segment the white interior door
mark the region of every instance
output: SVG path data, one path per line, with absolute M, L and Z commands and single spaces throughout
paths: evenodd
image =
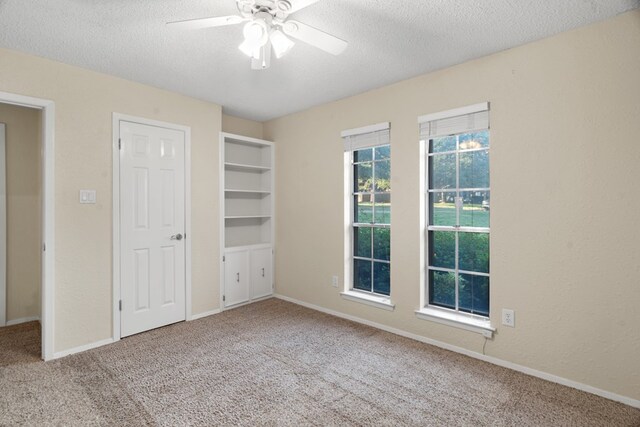
M 181 131 L 136 123 L 120 121 L 120 195 L 121 333 L 123 337 L 184 320 L 186 315 L 185 288 L 185 134 Z

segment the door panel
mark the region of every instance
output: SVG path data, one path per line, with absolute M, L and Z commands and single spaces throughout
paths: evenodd
M 185 132 L 164 128 L 122 121 L 120 125 L 121 148 L 120 153 L 120 229 L 121 295 L 122 299 L 121 332 L 122 337 L 184 320 L 186 315 L 185 292 L 185 242 L 171 237 L 185 232 Z
M 150 309 L 150 292 L 149 249 L 138 249 L 133 251 L 135 260 L 134 265 L 134 274 L 135 280 L 133 284 L 135 289 L 135 312 L 138 313 Z
M 161 192 L 162 196 L 162 227 L 173 227 L 175 218 L 175 207 L 176 203 L 175 196 L 175 171 L 171 170 L 161 170 L 161 182 L 162 188 Z
M 225 254 L 225 260 L 224 264 L 225 274 L 225 287 L 224 292 L 225 298 L 224 305 L 227 307 L 249 301 L 249 279 L 248 275 L 249 269 L 249 258 L 248 251 L 239 251 L 237 252 L 229 252 Z
M 134 226 L 138 229 L 148 229 L 149 225 L 149 198 L 148 187 L 149 172 L 147 168 L 133 168 L 134 180 L 134 200 L 133 200 L 135 212 L 134 211 L 135 222 Z
M 163 287 L 163 305 L 172 304 L 175 302 L 176 281 L 175 272 L 175 266 L 176 262 L 175 255 L 175 247 L 170 246 L 162 248 L 162 255 L 163 275 L 162 279 Z
M 272 294 L 272 248 L 264 248 L 262 249 L 256 249 L 251 251 L 251 294 L 252 299 L 258 298 L 270 295 Z

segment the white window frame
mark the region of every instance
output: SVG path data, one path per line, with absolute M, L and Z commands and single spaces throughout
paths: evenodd
M 354 237 L 354 219 L 353 156 L 353 152 L 362 149 L 390 145 L 389 129 L 390 125 L 386 122 L 345 131 L 341 135 L 345 144 L 344 151 L 344 195 L 345 199 L 344 232 L 345 238 L 344 255 L 344 288 L 341 294 L 343 299 L 390 311 L 394 310 L 395 306 L 391 301 L 391 297 L 384 295 L 353 288 L 354 273 L 353 269 L 354 257 L 353 251 Z
M 418 318 L 482 334 L 491 339 L 495 330 L 491 325 L 491 303 L 489 307 L 489 317 L 463 312 L 459 310 L 458 286 L 456 284 L 456 309 L 451 309 L 429 304 L 429 270 L 441 270 L 429 267 L 428 244 L 430 231 L 446 230 L 451 231 L 451 227 L 441 227 L 429 225 L 429 203 L 428 170 L 430 154 L 428 148 L 429 139 L 435 138 L 428 133 L 433 131 L 434 122 L 437 129 L 438 121 L 443 120 L 445 124 L 459 122 L 459 126 L 454 126 L 454 130 L 451 134 L 462 134 L 475 131 L 490 129 L 488 118 L 489 102 L 464 107 L 419 117 L 418 122 L 421 128 L 420 145 L 421 171 L 420 169 L 421 221 L 422 237 L 421 242 L 422 260 L 420 292 L 420 308 L 415 312 Z M 455 231 L 459 232 L 469 231 L 490 233 L 490 227 L 485 229 L 477 227 L 470 228 L 458 226 Z M 459 172 L 456 171 L 456 195 L 460 192 L 459 179 Z M 476 272 L 470 273 L 489 277 L 489 273 L 483 274 Z M 458 269 L 457 261 L 455 269 L 457 273 L 466 273 Z M 456 239 L 456 261 L 458 258 L 457 237 Z M 474 116 L 480 117 L 474 125 Z M 455 155 L 459 157 L 459 152 L 456 148 Z M 483 150 L 468 150 L 469 152 Z M 481 189 L 486 192 L 490 189 Z M 443 269 L 444 272 L 452 269 Z

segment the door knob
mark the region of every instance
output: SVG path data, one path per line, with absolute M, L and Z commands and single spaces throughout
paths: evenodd
M 170 239 L 173 240 L 177 240 L 179 241 L 183 239 L 183 235 L 179 233 L 175 235 L 172 235 Z

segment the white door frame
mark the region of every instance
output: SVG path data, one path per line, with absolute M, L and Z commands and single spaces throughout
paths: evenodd
M 54 171 L 55 159 L 55 103 L 49 100 L 3 92 L 0 92 L 0 103 L 9 104 L 42 110 L 42 187 L 43 191 L 42 202 L 42 246 L 43 250 L 42 265 L 41 298 L 42 298 L 40 319 L 42 331 L 42 344 L 41 357 L 46 361 L 54 359 L 54 335 L 55 255 L 55 175 Z
M 113 207 L 112 213 L 113 225 L 112 283 L 113 293 L 112 307 L 113 317 L 112 332 L 114 342 L 121 339 L 121 319 L 119 307 L 119 303 L 121 296 L 121 285 L 120 250 L 121 246 L 120 237 L 120 151 L 119 145 L 120 135 L 120 122 L 124 121 L 146 125 L 165 128 L 184 132 L 185 138 L 185 233 L 186 237 L 185 242 L 185 309 L 186 321 L 192 320 L 191 284 L 192 280 L 191 261 L 191 241 L 192 237 L 191 226 L 191 127 L 117 113 L 113 113 L 113 141 L 112 145 L 113 165 L 112 177 Z
M 5 135 L 6 127 L 4 123 L 0 123 L 0 327 L 6 326 L 6 270 L 7 264 L 6 241 L 6 165 L 6 146 Z

